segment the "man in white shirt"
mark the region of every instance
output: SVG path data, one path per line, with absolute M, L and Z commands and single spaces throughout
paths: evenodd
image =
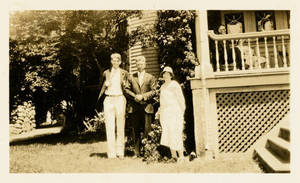
M 153 116 L 154 111 L 151 99 L 153 98 L 155 94 L 156 80 L 154 76 L 146 72 L 145 71 L 146 64 L 146 60 L 144 56 L 138 56 L 136 59 L 136 63 L 138 71 L 129 77 L 128 82 L 129 84 L 127 85 L 126 92 L 129 96 L 128 97 L 132 106 L 133 111 L 131 115 L 130 122 L 134 129 L 134 133 L 135 155 L 139 156 L 140 152 L 141 138 L 140 134 L 143 133 L 145 138 L 150 131 L 151 123 Z
M 107 141 L 107 150 L 108 158 L 117 158 L 115 157 L 123 158 L 124 156 L 125 122 L 125 118 L 126 100 L 124 96 L 124 90 L 127 82 L 128 76 L 128 72 L 124 70 L 119 68 L 121 61 L 121 55 L 117 53 L 111 54 L 111 59 L 112 69 L 104 71 L 103 75 L 104 79 L 104 82 L 101 89 L 98 99 L 105 93 L 105 98 L 103 104 L 104 110 L 105 122 Z M 115 135 L 115 129 L 117 130 Z

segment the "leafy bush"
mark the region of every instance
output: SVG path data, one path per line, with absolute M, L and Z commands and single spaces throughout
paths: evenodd
M 105 129 L 105 124 L 104 113 L 102 112 L 98 113 L 97 111 L 96 114 L 96 115 L 91 118 L 87 117 L 85 119 L 83 122 L 83 123 L 85 127 L 84 132 L 82 133 L 91 132 L 95 132 L 100 131 Z
M 23 104 L 22 105 L 18 105 L 11 113 L 10 120 L 10 134 L 19 134 L 31 131 L 32 130 L 36 127 L 35 120 L 35 108 L 32 103 L 31 101 L 27 102 L 23 102 Z
M 155 120 L 151 125 L 151 129 L 147 137 L 142 140 L 142 149 L 143 161 L 147 162 L 148 163 L 161 161 L 162 159 L 162 157 L 158 150 L 158 148 L 160 145 L 160 139 L 162 131 L 160 124 L 159 119 L 155 119 Z
M 158 22 L 156 26 L 157 36 L 156 42 L 159 48 L 158 60 L 163 68 L 166 65 L 171 66 L 174 70 L 176 77 L 180 83 L 186 82 L 186 76 L 192 76 L 194 72 L 195 65 L 199 64 L 194 51 L 195 49 L 195 35 L 193 29 L 194 29 L 195 11 L 187 11 L 163 10 L 158 12 Z

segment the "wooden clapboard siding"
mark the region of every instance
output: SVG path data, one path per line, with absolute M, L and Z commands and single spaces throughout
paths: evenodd
M 129 49 L 129 57 L 130 69 L 130 73 L 133 73 L 137 71 L 136 67 L 136 63 L 132 60 L 137 57 L 141 55 L 145 56 L 146 60 L 146 71 L 152 74 L 157 77 L 159 76 L 160 68 L 158 62 L 158 48 L 153 46 L 154 47 L 142 48 L 142 47 L 141 43 L 137 43 Z M 128 20 L 128 28 L 129 32 L 130 32 L 134 30 L 139 26 L 150 25 L 154 26 L 157 20 L 157 11 L 153 10 L 146 10 L 142 11 L 142 17 L 140 18 L 132 18 Z
M 157 56 L 158 52 L 157 54 L 157 48 L 153 47 L 149 47 L 151 48 L 143 49 L 132 49 L 132 52 L 131 50 L 132 57 L 139 56 L 141 51 L 142 52 L 143 52 L 144 55 L 153 55 L 153 54 Z
M 253 11 L 246 11 L 243 13 L 244 17 L 245 32 L 254 32 L 256 31 L 256 27 L 255 12 Z
M 287 13 L 289 12 L 285 11 L 275 11 L 275 15 L 276 27 L 277 30 L 282 29 L 288 29 L 288 22 Z

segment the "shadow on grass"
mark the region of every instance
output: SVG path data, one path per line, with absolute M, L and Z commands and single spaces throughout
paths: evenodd
M 43 124 L 39 126 L 35 127 L 38 129 L 43 129 L 45 128 L 58 127 L 63 125 L 59 123 L 54 123 L 56 124 Z
M 108 158 L 108 154 L 105 152 L 103 153 L 92 153 L 88 156 L 92 157 L 103 158 Z M 133 151 L 125 150 L 125 157 L 133 157 L 134 156 L 134 152 Z
M 92 153 L 91 152 L 90 157 L 106 158 L 108 158 L 108 157 L 107 153 Z
M 74 143 L 82 143 L 82 144 L 99 142 L 106 141 L 106 137 L 105 132 L 90 132 L 92 133 L 80 134 L 82 135 L 77 135 L 62 133 L 49 135 L 21 141 L 14 142 L 10 143 L 11 146 L 16 145 L 24 145 L 37 144 L 35 143 L 42 144 L 49 144 L 54 145 L 59 143 L 63 144 Z

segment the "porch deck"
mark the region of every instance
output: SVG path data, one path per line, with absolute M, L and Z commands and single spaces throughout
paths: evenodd
M 202 48 L 210 48 L 207 52 L 210 56 L 203 56 L 210 59 L 202 59 L 198 70 L 196 67 L 196 77 L 191 79 L 191 87 L 193 91 L 193 100 L 195 120 L 195 127 L 196 145 L 200 154 L 206 149 L 206 152 L 211 152 L 217 156 L 221 153 L 236 153 L 248 152 L 257 141 L 277 125 L 288 113 L 290 109 L 290 78 L 290 30 L 281 30 L 221 35 L 217 35 L 210 31 L 208 33 L 209 45 L 202 45 Z M 199 130 L 205 128 L 206 130 Z

